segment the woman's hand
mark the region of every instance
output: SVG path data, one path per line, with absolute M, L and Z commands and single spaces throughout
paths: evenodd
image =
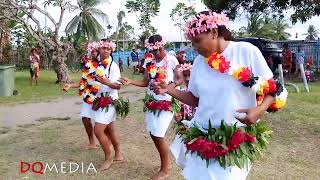
M 71 87 L 71 85 L 69 84 L 65 84 L 62 90 L 64 91 L 68 91 Z
M 255 124 L 260 117 L 262 116 L 265 111 L 264 109 L 258 106 L 257 107 L 249 109 L 241 109 L 236 111 L 239 113 L 243 113 L 247 114 L 243 117 L 239 117 L 242 115 L 239 115 L 235 118 L 237 119 L 242 123 L 248 125 Z
M 109 85 L 110 84 L 110 80 L 106 78 L 100 77 L 98 75 L 97 80 L 98 81 L 103 84 L 105 85 Z
M 167 93 L 169 89 L 169 85 L 164 81 L 160 81 L 162 82 L 155 82 L 152 84 L 154 92 L 157 94 L 163 94 Z
M 132 82 L 133 81 L 126 77 L 121 77 L 118 81 L 124 85 L 130 85 Z

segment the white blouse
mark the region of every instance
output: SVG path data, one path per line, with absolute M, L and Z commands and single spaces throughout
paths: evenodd
M 249 88 L 243 86 L 240 82 L 230 75 L 220 73 L 220 72 L 210 68 L 206 63 L 204 57 L 199 55 L 194 62 L 191 74 L 189 86 L 189 91 L 195 96 L 199 98 L 199 103 L 196 112 L 192 121 L 196 122 L 196 123 L 207 130 L 208 127 L 209 118 L 213 127 L 219 127 L 222 120 L 224 120 L 227 124 L 232 125 L 236 122 L 238 126 L 245 126 L 235 118 L 236 110 L 243 109 L 252 108 L 256 106 L 256 93 Z M 273 73 L 269 68 L 263 56 L 258 48 L 251 44 L 246 42 L 231 42 L 221 54 L 229 61 L 231 66 L 239 66 L 250 67 L 250 68 L 255 76 L 260 76 L 265 79 L 270 79 L 273 77 Z

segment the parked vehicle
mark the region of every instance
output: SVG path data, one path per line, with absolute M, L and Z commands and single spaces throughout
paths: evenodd
M 248 37 L 246 38 L 235 38 L 235 41 L 241 41 L 248 42 L 258 47 L 261 52 L 266 60 L 270 68 L 273 72 L 277 69 L 278 65 L 279 63 L 280 65 L 283 61 L 283 53 L 282 55 L 283 50 L 277 44 L 273 42 L 273 40 L 261 38 L 252 37 Z

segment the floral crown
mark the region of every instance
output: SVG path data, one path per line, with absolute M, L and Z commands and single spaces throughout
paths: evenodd
M 88 53 L 90 53 L 94 50 L 98 50 L 99 46 L 99 43 L 97 42 L 90 42 L 92 43 L 88 43 L 87 48 Z
M 185 63 L 181 65 L 178 70 L 182 72 L 183 71 L 191 71 L 192 67 L 193 66 L 189 63 Z
M 225 26 L 228 24 L 229 18 L 223 13 L 209 12 L 208 15 L 204 14 L 198 14 L 190 19 L 186 24 L 185 27 L 184 32 L 185 30 L 185 36 L 187 39 L 191 39 L 191 38 L 196 36 L 196 35 L 201 33 L 206 32 L 213 29 L 218 28 L 218 26 Z
M 162 40 L 159 42 L 151 43 L 150 44 L 148 39 L 145 40 L 145 47 L 150 50 L 156 50 L 160 48 L 165 46 L 166 42 L 162 36 Z
M 102 47 L 109 48 L 110 48 L 114 51 L 116 48 L 116 44 L 114 42 L 110 41 L 101 40 L 99 43 L 99 48 L 104 48 Z

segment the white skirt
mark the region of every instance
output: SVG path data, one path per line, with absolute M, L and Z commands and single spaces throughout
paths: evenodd
M 173 113 L 170 111 L 162 111 L 159 116 L 158 118 L 156 113 L 156 115 L 155 115 L 151 112 L 146 112 L 145 115 L 145 120 L 147 128 L 147 129 L 153 136 L 160 137 L 164 137 L 168 128 L 173 117 Z
M 249 173 L 251 167 L 250 166 L 248 170 L 243 170 L 239 168 L 237 166 L 227 167 L 225 170 L 224 168 L 220 166 L 219 162 L 216 160 L 211 160 L 209 165 L 207 168 L 206 161 L 207 160 L 202 160 L 200 156 L 196 155 L 196 153 L 190 154 L 188 152 L 187 156 L 187 160 L 184 168 L 182 174 L 186 180 L 245 180 L 247 177 Z
M 174 140 L 170 146 L 170 149 L 175 159 L 177 165 L 182 169 L 184 169 L 186 162 L 186 150 L 187 150 L 185 145 L 180 136 L 180 135 L 177 134 Z
M 87 104 L 87 103 L 83 101 L 81 107 L 80 116 L 83 117 L 89 118 L 92 119 L 94 118 L 94 111 L 92 110 L 92 106 L 91 104 Z
M 114 106 L 112 105 L 110 105 L 108 109 L 108 111 L 103 110 L 102 111 L 100 107 L 97 111 L 93 111 L 94 113 L 94 118 L 95 122 L 102 124 L 106 124 L 105 125 L 109 124 L 114 121 L 116 120 L 116 110 Z

